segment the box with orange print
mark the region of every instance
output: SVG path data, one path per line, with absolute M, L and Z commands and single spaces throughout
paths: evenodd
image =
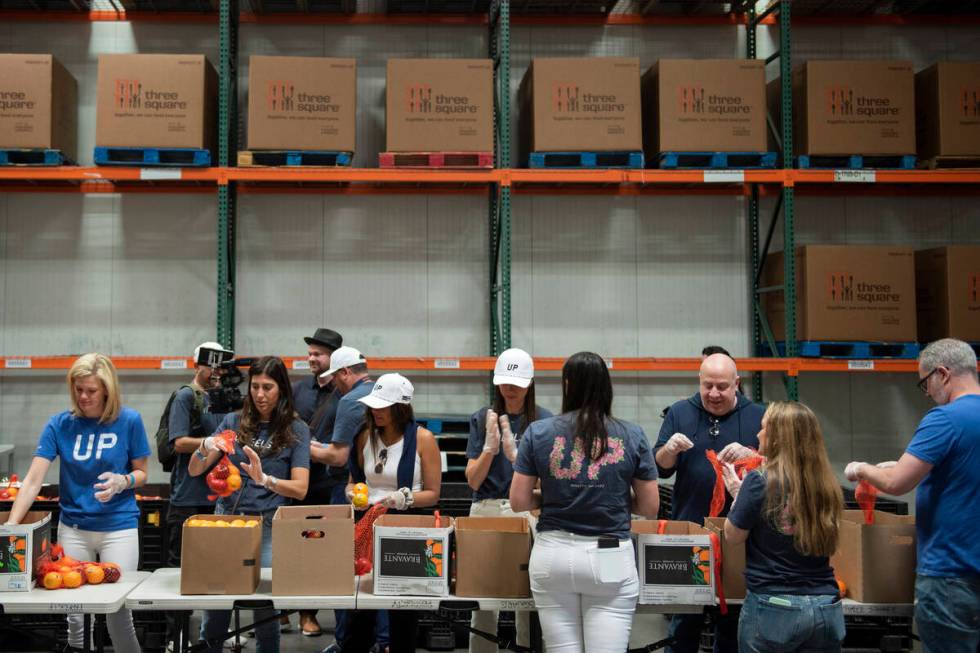
M 373 590 L 375 595 L 418 596 L 449 596 L 451 538 L 455 529 L 452 518 L 433 516 L 384 514 L 374 522 Z
M 0 512 L 0 591 L 30 591 L 33 587 L 33 579 L 34 571 L 43 560 L 50 557 L 51 535 L 51 516 L 50 512 L 32 511 L 27 513 L 18 525 L 6 525 L 10 512 Z
M 714 571 L 715 553 L 710 531 L 691 522 L 658 520 L 634 520 L 631 525 L 635 544 L 640 585 L 639 603 L 654 605 L 670 604 L 685 605 L 710 605 L 715 603 L 716 580 Z

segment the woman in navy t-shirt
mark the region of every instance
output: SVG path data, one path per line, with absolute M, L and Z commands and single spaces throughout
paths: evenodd
M 746 597 L 739 620 L 739 651 L 743 653 L 762 653 L 768 651 L 840 651 L 845 632 L 842 606 L 829 557 L 837 548 L 843 499 L 840 486 L 830 466 L 818 420 L 809 408 L 797 402 L 776 402 L 770 406 L 763 417 L 759 434 L 760 452 L 767 457 L 766 464 L 739 481 L 731 464 L 723 469 L 728 492 L 736 499 L 725 522 L 725 537 L 735 543 L 746 542 Z
M 59 480 L 60 510 L 58 540 L 67 555 L 85 561 L 115 562 L 124 571 L 137 569 L 139 560 L 139 509 L 136 503 L 134 489 L 145 484 L 150 450 L 141 417 L 136 411 L 122 406 L 118 377 L 112 361 L 104 354 L 90 353 L 79 357 L 70 368 L 67 379 L 71 409 L 53 416 L 43 430 L 30 468 L 12 508 L 8 524 L 19 524 L 34 502 L 50 464 L 56 457 L 60 458 Z M 120 653 L 137 653 L 140 649 L 129 610 L 123 609 L 107 616 L 107 627 L 114 650 Z M 83 614 L 71 614 L 69 618 L 69 646 L 83 647 Z
M 529 568 L 531 587 L 547 647 L 570 652 L 621 653 L 627 648 L 639 587 L 630 529 L 632 512 L 654 519 L 659 511 L 659 499 L 656 468 L 647 436 L 638 425 L 612 418 L 612 386 L 605 361 L 595 353 L 582 352 L 569 357 L 562 369 L 563 398 L 561 415 L 532 423 L 522 436 L 509 494 L 513 511 L 541 510 Z M 540 491 L 534 489 L 540 479 Z
M 233 429 L 237 434 L 234 453 L 228 458 L 243 471 L 243 486 L 236 492 L 217 501 L 215 514 L 244 514 L 261 516 L 263 523 L 261 567 L 271 567 L 272 539 L 272 518 L 277 508 L 288 503 L 290 499 L 303 500 L 308 489 L 310 458 L 310 434 L 308 426 L 299 418 L 294 409 L 292 390 L 285 365 L 280 358 L 268 356 L 259 359 L 250 366 L 248 376 L 249 391 L 241 411 L 227 415 L 215 433 Z M 211 643 L 210 652 L 220 653 L 230 622 L 231 611 L 210 611 L 205 611 L 201 627 L 201 638 Z M 215 436 L 207 437 L 191 458 L 188 469 L 192 476 L 200 475 L 211 468 L 223 455 L 217 448 Z M 255 627 L 258 653 L 279 653 L 279 621 L 273 619 Z M 271 609 L 255 610 L 255 621 L 273 617 L 277 611 Z

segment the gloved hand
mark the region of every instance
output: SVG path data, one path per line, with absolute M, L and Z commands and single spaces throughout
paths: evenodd
M 750 448 L 736 442 L 733 442 L 723 448 L 718 454 L 718 459 L 723 463 L 733 463 L 738 460 L 756 455 L 756 452 Z
M 855 482 L 859 481 L 858 472 L 861 465 L 867 464 L 868 463 L 855 461 L 847 464 L 845 468 L 845 476 L 848 481 Z
M 404 510 L 409 504 L 408 496 L 401 490 L 397 490 L 389 493 L 381 499 L 381 503 L 387 507 L 397 510 Z
M 250 446 L 245 446 L 243 450 L 249 462 L 240 464 L 240 466 L 256 484 L 264 487 L 266 482 L 265 473 L 263 472 L 261 460 L 257 453 Z
M 486 416 L 486 434 L 483 452 L 488 452 L 495 456 L 499 453 L 501 438 L 498 416 L 492 409 L 488 409 Z
M 499 417 L 499 426 L 502 437 L 501 442 L 503 450 L 505 456 L 512 464 L 516 461 L 518 448 L 514 434 L 509 423 L 509 418 L 506 414 Z
M 685 435 L 681 433 L 674 433 L 668 440 L 664 447 L 664 449 L 670 454 L 677 455 L 694 447 L 693 442 Z
M 220 450 L 218 446 L 217 438 L 214 436 L 209 436 L 203 439 L 202 446 L 207 453 Z
M 124 475 L 106 471 L 97 476 L 102 482 L 94 484 L 94 487 L 97 491 L 94 496 L 100 502 L 107 502 L 114 496 L 129 488 L 129 479 Z
M 723 479 L 726 489 L 733 500 L 736 499 L 743 481 L 739 478 L 732 463 L 722 463 L 722 473 Z
M 897 465 L 897 461 L 885 461 L 877 464 L 876 467 L 882 469 L 886 469 L 894 467 Z

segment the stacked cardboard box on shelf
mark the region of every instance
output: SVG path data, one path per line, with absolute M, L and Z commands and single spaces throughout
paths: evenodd
M 60 62 L 50 54 L 0 54 L 0 148 L 37 149 L 60 150 L 67 158 L 75 160 L 77 152 L 77 85 L 75 80 Z
M 949 336 L 970 342 L 980 342 L 980 245 L 952 245 L 943 247 L 917 251 L 915 255 L 916 279 L 916 295 L 919 342 L 926 343 Z
M 939 157 L 980 157 L 980 62 L 939 62 L 915 74 L 916 132 L 919 158 L 927 161 Z

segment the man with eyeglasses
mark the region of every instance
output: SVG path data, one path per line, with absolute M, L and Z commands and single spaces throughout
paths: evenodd
M 918 364 L 919 388 L 937 404 L 922 419 L 900 460 L 871 465 L 863 462 L 850 462 L 845 469 L 845 475 L 852 483 L 863 479 L 888 495 L 900 495 L 916 489 L 917 568 L 915 618 L 925 653 L 975 653 L 980 650 L 980 539 L 977 525 L 980 521 L 980 387 L 978 380 L 976 353 L 966 342 L 954 339 L 942 339 L 927 346 L 920 355 Z
M 699 391 L 688 398 L 675 403 L 667 410 L 655 448 L 655 459 L 661 478 L 668 478 L 676 474 L 671 500 L 672 518 L 701 524 L 709 512 L 716 475 L 713 467 L 706 457 L 706 450 L 714 450 L 722 462 L 732 462 L 753 454 L 759 445 L 757 436 L 765 408 L 737 392 L 739 379 L 735 362 L 728 354 L 714 353 L 703 359 L 699 374 Z M 675 642 L 667 648 L 668 653 L 694 653 L 699 650 L 704 614 L 673 615 L 668 634 Z M 714 651 L 736 653 L 738 649 L 737 633 L 738 611 L 730 610 L 728 615 L 718 618 L 715 630 Z M 721 516 L 726 515 L 732 502 L 728 496 Z

